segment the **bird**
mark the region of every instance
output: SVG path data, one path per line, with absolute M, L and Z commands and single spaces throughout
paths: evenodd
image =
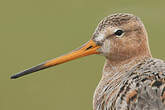
M 139 17 L 132 14 L 126 13 L 116 13 L 108 16 L 102 19 L 95 30 L 90 40 L 79 48 L 76 49 L 66 54 L 51 60 L 49 60 L 31 68 L 23 71 L 17 74 L 11 76 L 11 79 L 15 79 L 34 72 L 54 66 L 82 57 L 94 54 L 103 56 L 106 60 L 104 65 L 101 79 L 94 93 L 93 98 L 93 110 L 165 110 L 165 61 L 152 57 L 149 45 L 147 32 L 143 23 Z

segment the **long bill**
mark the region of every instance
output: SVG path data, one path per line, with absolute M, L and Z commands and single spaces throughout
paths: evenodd
M 91 40 L 89 41 L 81 47 L 80 48 L 73 51 L 65 55 L 58 57 L 54 59 L 50 60 L 38 65 L 19 73 L 12 76 L 11 75 L 11 79 L 15 79 L 31 73 L 41 70 L 54 66 L 56 66 L 56 65 L 64 63 L 78 58 L 94 54 L 98 54 L 99 52 L 96 50 L 101 47 L 99 46 L 92 40 Z

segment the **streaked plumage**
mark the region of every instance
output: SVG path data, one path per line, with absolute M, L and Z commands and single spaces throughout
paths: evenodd
M 119 14 L 114 14 L 104 18 L 99 24 L 94 33 L 91 40 L 87 43 L 81 47 L 75 50 L 70 53 L 52 60 L 43 63 L 37 66 L 31 68 L 12 76 L 11 78 L 14 79 L 37 71 L 60 64 L 77 58 L 93 54 L 100 54 L 104 56 L 106 60 L 103 70 L 102 77 L 96 89 L 94 94 L 93 105 L 93 110 L 165 110 L 165 62 L 162 60 L 154 58 L 151 55 L 148 43 L 148 37 L 147 33 L 143 24 L 139 18 L 131 14 L 123 13 L 117 13 Z
M 143 59 L 138 61 L 138 63 L 132 62 L 130 63 L 131 67 L 132 68 L 128 68 L 127 69 L 128 65 L 122 68 L 125 70 L 121 69 L 121 72 L 110 73 L 110 74 L 106 73 L 103 77 L 95 93 L 96 93 L 94 103 L 94 110 L 165 110 L 165 62 L 161 60 L 153 58 L 145 58 Z
M 94 38 L 98 36 L 100 32 L 107 31 L 107 27 L 112 27 L 124 29 L 132 30 L 136 30 L 137 32 L 128 33 L 123 37 L 128 37 L 124 44 L 120 43 L 125 39 L 118 40 L 120 39 L 115 40 L 114 38 L 110 39 L 111 45 L 111 52 L 113 53 L 107 55 L 103 52 L 104 55 L 107 59 L 103 71 L 102 78 L 95 92 L 93 106 L 94 110 L 165 110 L 165 61 L 153 58 L 152 58 L 148 44 L 147 35 L 143 24 L 139 18 L 131 14 L 125 14 L 121 13 L 119 14 L 115 14 L 104 18 L 99 24 L 94 34 Z M 133 22 L 137 22 L 134 25 Z M 140 45 L 137 48 L 136 45 Z

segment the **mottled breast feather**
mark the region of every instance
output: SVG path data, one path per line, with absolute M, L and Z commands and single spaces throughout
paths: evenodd
M 115 99 L 113 110 L 157 110 L 165 110 L 165 62 L 162 60 L 151 58 L 149 58 L 136 65 L 136 66 L 126 73 L 127 75 L 125 79 L 123 79 L 123 81 L 118 92 L 116 100 Z M 107 110 L 111 109 L 109 108 L 107 108 Z

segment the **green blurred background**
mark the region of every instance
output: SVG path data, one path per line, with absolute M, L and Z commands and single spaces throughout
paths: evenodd
M 154 57 L 165 59 L 165 51 L 161 50 L 165 45 L 165 33 L 164 29 L 165 23 L 165 1 L 161 0 L 94 0 L 0 0 L 0 45 L 1 55 L 0 59 L 1 63 L 0 78 L 0 110 L 74 110 L 91 110 L 92 108 L 93 93 L 101 77 L 102 68 L 104 63 L 104 57 L 95 55 L 87 57 L 63 64 L 59 66 L 38 72 L 34 74 L 15 80 L 10 80 L 9 77 L 13 74 L 47 60 L 68 52 L 78 47 L 89 40 L 99 21 L 104 17 L 110 14 L 118 12 L 125 12 L 132 13 L 140 17 L 143 21 L 148 31 L 151 50 Z

